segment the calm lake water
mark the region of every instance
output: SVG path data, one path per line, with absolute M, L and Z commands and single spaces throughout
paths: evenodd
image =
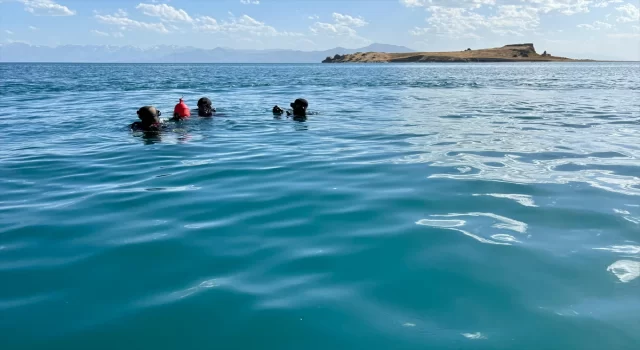
M 352 65 L 122 65 L 0 64 L 0 349 L 41 349 L 639 349 L 640 338 L 640 65 L 636 63 L 526 63 L 512 64 Z M 174 124 L 159 137 L 131 133 L 128 128 L 140 106 L 154 104 L 168 116 L 181 95 L 192 108 L 199 97 L 209 96 L 223 116 Z M 272 118 L 272 105 L 286 106 L 297 97 L 307 97 L 315 114 L 306 122 Z

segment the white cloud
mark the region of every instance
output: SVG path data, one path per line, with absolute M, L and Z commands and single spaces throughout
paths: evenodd
M 607 35 L 608 37 L 613 38 L 640 38 L 640 33 L 614 33 L 616 34 L 611 34 Z
M 30 42 L 25 41 L 21 40 L 17 40 L 7 39 L 6 42 L 10 44 L 21 44 L 30 45 Z
M 583 29 L 592 30 L 611 29 L 613 26 L 611 24 L 604 22 L 600 21 L 596 21 L 592 24 L 581 24 L 577 25 L 577 27 Z
M 342 35 L 347 36 L 356 36 L 357 32 L 353 29 L 349 27 L 334 24 L 318 22 L 311 27 L 312 32 L 317 34 L 322 32 L 330 34 L 342 36 Z
M 349 15 L 345 15 L 338 13 L 333 13 L 332 16 L 336 24 L 337 25 L 341 26 L 354 27 L 360 27 L 364 26 L 368 24 L 363 18 L 359 17 L 353 17 Z
M 521 37 L 525 35 L 524 34 L 520 32 L 514 30 L 506 29 L 495 29 L 494 28 L 493 33 L 497 34 L 501 36 L 517 36 Z
M 108 37 L 109 35 L 108 33 L 96 30 L 91 30 L 91 33 L 97 36 Z
M 258 0 L 240 0 L 241 3 L 247 5 L 259 5 L 260 3 L 260 1 Z
M 518 28 L 524 30 L 531 30 L 539 26 L 540 20 L 537 9 L 529 7 L 525 7 L 516 5 L 505 5 L 499 7 L 497 15 L 488 18 L 488 26 L 491 28 L 510 28 L 508 27 Z
M 9 30 L 5 30 L 5 33 L 9 35 L 13 35 L 15 33 Z
M 372 41 L 358 35 L 357 31 L 352 28 L 328 23 L 317 22 L 309 28 L 312 34 L 318 36 L 324 36 L 330 38 L 332 43 L 338 43 L 339 45 L 352 46 L 364 46 L 372 43 Z
M 608 5 L 615 3 L 621 3 L 625 1 L 623 0 L 600 0 L 592 4 L 591 6 L 597 8 L 603 8 L 608 7 Z
M 544 13 L 556 11 L 566 15 L 571 15 L 579 13 L 589 13 L 589 6 L 592 2 L 592 0 L 521 0 L 532 5 L 531 6 L 535 7 Z
M 453 8 L 432 6 L 428 10 L 431 15 L 426 20 L 430 27 L 424 28 L 417 27 L 409 31 L 410 34 L 416 36 L 424 35 L 428 33 L 459 39 L 470 38 L 480 38 L 481 31 L 489 31 L 502 36 L 510 35 L 515 36 L 524 36 L 523 31 L 532 31 L 539 27 L 540 21 L 538 10 L 534 8 L 517 5 L 504 5 L 498 7 L 496 13 L 492 16 L 486 17 L 469 9 L 461 8 Z
M 371 41 L 358 35 L 356 30 L 354 28 L 362 27 L 368 24 L 362 17 L 355 17 L 338 13 L 333 13 L 332 17 L 335 22 L 331 23 L 316 22 L 310 27 L 310 31 L 315 35 L 326 35 L 331 37 L 344 39 L 348 41 L 349 44 L 357 45 L 370 43 Z
M 24 5 L 26 11 L 33 14 L 37 16 L 72 16 L 77 13 L 65 6 L 58 4 L 52 0 L 20 0 Z
M 181 9 L 177 9 L 173 7 L 166 4 L 161 4 L 157 5 L 140 3 L 135 9 L 141 10 L 144 14 L 148 16 L 157 17 L 164 21 L 173 22 L 193 22 L 193 20 L 186 11 Z
M 308 19 L 313 20 L 318 20 L 320 17 L 317 15 L 312 15 L 308 17 Z
M 32 31 L 37 31 L 38 29 L 37 27 L 33 26 L 29 26 L 28 28 Z
M 95 18 L 99 21 L 106 24 L 117 26 L 122 30 L 135 29 L 140 29 L 158 32 L 161 33 L 167 33 L 169 32 L 163 23 L 152 23 L 144 22 L 133 20 L 125 16 L 127 14 L 119 11 L 113 15 L 95 15 Z
M 617 22 L 623 22 L 621 23 L 632 22 L 636 22 L 640 21 L 640 9 L 631 3 L 626 4 L 618 7 L 615 9 L 623 14 L 617 18 Z
M 420 7 L 425 6 L 426 1 L 422 0 L 400 0 L 400 4 L 401 3 L 407 7 Z
M 120 38 L 124 37 L 124 34 L 121 32 L 112 32 L 110 35 L 109 33 L 97 30 L 91 30 L 90 32 L 94 35 L 102 37 L 107 37 Z
M 432 28 L 415 27 L 411 30 L 409 30 L 409 34 L 410 34 L 414 36 L 421 36 L 426 34 L 430 32 Z
M 447 36 L 454 38 L 481 38 L 475 33 L 481 28 L 486 27 L 487 23 L 485 17 L 479 14 L 467 10 L 463 8 L 449 8 L 433 6 L 429 8 L 431 15 L 427 20 L 433 30 L 437 34 Z
M 472 8 L 479 8 L 486 4 L 490 6 L 496 4 L 496 0 L 400 0 L 400 3 L 407 7 L 430 7 L 435 6 L 440 7 L 459 8 L 463 8 L 467 9 Z
M 270 26 L 247 15 L 244 15 L 239 18 L 232 17 L 227 21 L 223 21 L 219 22 L 214 18 L 207 16 L 198 18 L 195 22 L 194 28 L 199 31 L 208 32 L 216 32 L 230 34 L 239 34 L 268 37 L 283 36 L 302 36 L 302 33 L 285 32 L 281 32 Z
M 221 31 L 221 28 L 216 19 L 208 16 L 203 16 L 205 17 L 201 17 L 196 20 L 197 23 L 195 27 L 198 30 L 208 32 L 217 32 Z
M 588 13 L 590 7 L 606 7 L 610 4 L 623 2 L 623 0 L 509 0 L 505 1 L 491 0 L 399 0 L 401 4 L 407 7 L 423 7 L 428 9 L 432 7 L 458 8 L 465 9 L 477 9 L 483 7 L 501 6 L 518 5 L 530 8 L 534 8 L 543 13 L 547 13 L 556 11 L 566 15 L 571 15 L 579 13 Z

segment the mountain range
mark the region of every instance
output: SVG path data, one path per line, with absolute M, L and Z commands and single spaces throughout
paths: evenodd
M 54 47 L 33 45 L 17 43 L 0 44 L 0 62 L 62 62 L 79 63 L 83 62 L 92 63 L 319 63 L 329 56 L 351 54 L 358 52 L 375 52 L 398 53 L 415 52 L 407 47 L 383 44 L 373 44 L 363 48 L 353 49 L 338 47 L 329 50 L 319 51 L 275 50 L 244 50 L 225 48 L 206 49 L 191 47 L 168 46 L 166 45 L 143 48 L 128 46 L 74 45 L 66 45 Z

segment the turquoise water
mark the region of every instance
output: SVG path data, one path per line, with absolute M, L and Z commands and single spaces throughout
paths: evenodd
M 4 349 L 637 349 L 640 342 L 640 159 L 640 67 L 637 63 L 525 64 L 410 65 L 134 65 L 2 64 L 0 70 L 0 347 Z M 139 106 L 154 103 L 167 115 L 182 94 L 192 108 L 200 96 L 209 96 L 224 117 L 190 120 L 155 138 L 128 131 Z M 269 109 L 275 104 L 286 105 L 297 97 L 306 97 L 317 115 L 304 122 L 273 118 Z

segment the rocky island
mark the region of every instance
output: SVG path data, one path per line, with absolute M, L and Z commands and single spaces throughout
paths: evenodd
M 563 57 L 552 56 L 545 51 L 541 54 L 537 53 L 532 43 L 519 44 L 507 45 L 500 48 L 483 49 L 475 50 L 467 49 L 463 51 L 455 52 L 424 52 L 400 53 L 365 52 L 343 55 L 336 55 L 333 57 L 328 57 L 321 63 L 416 63 L 439 62 L 557 62 L 555 61 L 563 62 L 582 61 Z

